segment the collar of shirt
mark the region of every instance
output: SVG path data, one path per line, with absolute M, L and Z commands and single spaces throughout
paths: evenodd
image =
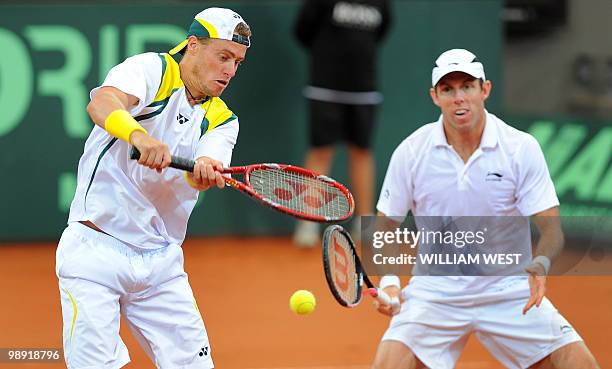
M 498 143 L 498 134 L 496 124 L 496 117 L 485 110 L 485 118 L 486 116 L 485 126 L 479 147 L 482 149 L 492 149 L 496 147 Z M 435 147 L 450 147 L 444 132 L 442 114 L 435 123 L 435 126 L 433 132 L 433 143 Z

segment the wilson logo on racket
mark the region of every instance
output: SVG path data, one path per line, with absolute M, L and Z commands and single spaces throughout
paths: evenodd
M 293 192 L 286 188 L 278 187 L 274 189 L 274 195 L 278 198 L 285 201 L 291 201 L 294 197 L 298 197 L 302 196 L 302 202 L 309 207 L 316 209 L 320 208 L 334 200 L 339 195 L 336 193 L 328 192 L 320 188 L 315 188 L 304 183 L 300 183 L 296 181 L 285 179 L 284 182 L 290 186 Z
M 363 294 L 367 294 L 377 299 L 381 304 L 390 305 L 394 314 L 400 311 L 400 299 L 396 297 L 392 298 L 383 290 L 376 288 L 363 269 L 360 261 L 355 249 L 354 243 L 347 231 L 341 225 L 332 225 L 327 227 L 323 235 L 322 244 L 322 249 L 323 267 L 327 283 L 333 295 L 337 302 L 346 307 L 353 307 L 358 305 L 361 300 Z M 365 289 L 361 288 L 364 283 L 368 287 Z
M 348 291 L 349 287 L 349 277 L 348 264 L 349 260 L 345 250 L 338 242 L 336 238 L 333 238 L 334 244 L 334 248 L 335 282 L 337 286 L 343 291 Z

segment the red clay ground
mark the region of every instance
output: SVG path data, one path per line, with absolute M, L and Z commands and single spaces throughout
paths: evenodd
M 373 357 L 377 343 L 387 324 L 387 319 L 375 313 L 368 301 L 351 310 L 340 307 L 328 292 L 321 265 L 319 249 L 295 249 L 288 238 L 206 238 L 187 241 L 184 247 L 187 271 L 211 340 L 216 367 L 222 369 L 366 369 Z M 61 347 L 61 323 L 59 297 L 54 270 L 55 244 L 0 244 L 0 280 L 3 287 L 3 298 L 0 307 L 0 348 L 15 347 Z M 612 337 L 612 277 L 550 277 L 548 296 L 585 339 L 603 368 L 612 368 L 612 352 L 609 348 Z M 482 347 L 476 340 L 472 339 L 459 362 L 458 369 L 502 368 Z M 288 298 L 296 289 L 309 289 L 318 297 L 318 307 L 312 315 L 299 317 L 288 310 Z M 132 362 L 127 368 L 153 368 L 152 364 L 126 329 L 122 329 L 123 337 L 130 350 Z M 1 368 L 62 368 L 63 364 L 26 364 L 12 365 L 0 363 Z

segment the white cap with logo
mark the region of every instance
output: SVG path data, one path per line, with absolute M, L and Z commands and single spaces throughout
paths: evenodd
M 205 37 L 209 38 L 218 39 L 230 40 L 244 45 L 250 48 L 250 37 L 245 37 L 240 35 L 234 34 L 234 30 L 237 25 L 242 22 L 246 23 L 240 15 L 230 9 L 213 7 L 206 9 L 195 15 L 194 19 L 191 24 L 187 33 L 186 39 L 173 48 L 168 53 L 172 55 L 182 51 L 186 47 L 189 36 Z
M 470 75 L 478 79 L 486 79 L 483 65 L 474 54 L 467 50 L 463 49 L 452 49 L 444 52 L 437 58 L 435 65 L 432 71 L 432 86 L 435 86 L 446 75 L 453 72 L 462 72 Z

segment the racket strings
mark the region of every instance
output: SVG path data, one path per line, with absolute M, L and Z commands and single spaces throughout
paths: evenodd
M 361 292 L 359 287 L 361 283 L 357 271 L 354 250 L 347 239 L 345 235 L 338 231 L 333 231 L 330 236 L 330 242 L 326 242 L 327 252 L 329 256 L 329 267 L 334 287 L 340 298 L 344 300 L 349 305 L 355 304 L 361 300 Z
M 250 173 L 250 183 L 254 190 L 269 199 L 292 210 L 311 215 L 335 218 L 345 217 L 350 211 L 350 204 L 345 194 L 338 188 L 322 180 L 297 173 L 285 171 L 278 169 L 269 168 L 256 170 Z

